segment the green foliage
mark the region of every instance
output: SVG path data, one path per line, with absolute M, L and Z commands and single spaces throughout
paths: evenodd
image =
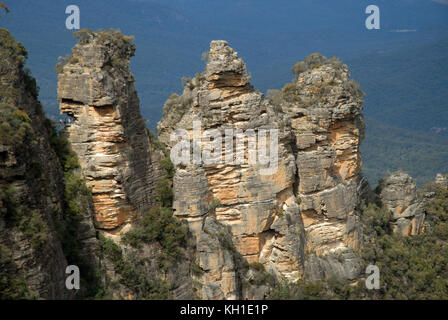
M 27 57 L 28 53 L 24 46 L 21 43 L 17 42 L 7 29 L 0 28 L 0 57 L 11 58 L 21 69 L 24 64 Z
M 435 189 L 435 197 L 429 201 L 425 209 L 427 216 L 426 221 L 429 225 L 422 234 L 418 235 L 405 237 L 391 232 L 390 227 L 386 224 L 387 214 L 382 210 L 370 205 L 364 212 L 363 216 L 367 216 L 367 221 L 372 221 L 373 227 L 367 226 L 366 233 L 372 232 L 376 239 L 375 243 L 371 243 L 365 246 L 362 251 L 362 256 L 366 264 L 375 264 L 380 268 L 381 290 L 364 290 L 364 296 L 377 299 L 448 299 L 448 245 L 447 241 L 448 227 L 448 190 L 447 190 L 433 184 L 427 188 Z
M 167 282 L 157 278 L 147 276 L 145 260 L 139 258 L 135 255 L 132 255 L 124 260 L 122 269 L 120 273 L 122 277 L 120 282 L 127 287 L 132 289 L 132 291 L 136 293 L 137 299 L 160 300 L 165 300 L 170 298 L 170 286 Z
M 173 199 L 172 183 L 172 179 L 174 175 L 174 167 L 169 157 L 166 157 L 160 161 L 160 165 L 165 174 L 156 182 L 155 191 L 156 195 L 156 199 L 159 205 L 166 208 L 171 208 Z
M 261 272 L 265 271 L 265 268 L 263 264 L 256 262 L 252 263 L 250 263 L 249 266 L 250 268 L 255 270 Z
M 46 222 L 43 220 L 42 215 L 39 211 L 34 211 L 30 214 L 24 214 L 20 219 L 18 227 L 22 232 L 26 238 L 30 240 L 32 246 L 37 250 L 47 243 L 50 230 Z
M 25 68 L 24 71 L 23 76 L 24 74 L 24 81 L 26 90 L 35 98 L 37 99 L 39 92 L 39 88 L 35 79 L 31 74 L 31 72 L 29 68 Z
M 302 73 L 310 69 L 321 67 L 325 62 L 326 64 L 327 60 L 324 56 L 319 53 L 313 53 L 305 58 L 305 61 L 296 63 L 292 70 L 292 72 L 293 72 L 296 82 L 299 77 L 300 73 Z
M 128 254 L 125 258 L 120 247 L 112 240 L 107 238 L 100 234 L 99 237 L 100 253 L 102 258 L 106 257 L 114 264 L 114 268 L 117 273 L 120 274 L 120 283 L 133 291 L 136 295 L 136 299 L 168 299 L 170 286 L 165 281 L 149 277 L 146 271 L 146 259 L 139 258 L 137 254 Z
M 143 243 L 150 243 L 157 240 L 161 245 L 163 250 L 163 259 L 172 262 L 176 261 L 182 257 L 181 247 L 185 247 L 187 234 L 188 229 L 177 219 L 174 217 L 171 209 L 157 206 L 154 206 L 145 214 L 136 221 L 132 229 L 124 235 L 122 241 L 125 243 L 138 248 Z
M 300 91 L 298 85 L 295 83 L 287 83 L 282 89 L 283 99 L 287 101 L 288 102 L 293 102 L 298 103 L 302 102 L 302 100 L 300 96 Z
M 12 187 L 6 188 L 2 186 L 0 189 L 0 204 L 2 204 L 2 210 L 0 210 L 0 214 L 6 223 L 8 228 L 14 228 L 19 231 L 29 240 L 32 247 L 36 250 L 38 250 L 47 243 L 49 231 L 48 225 L 42 216 L 41 212 L 30 209 L 27 204 L 19 202 L 17 198 L 18 195 L 16 190 Z
M 94 32 L 88 29 L 83 29 L 78 31 L 74 32 L 74 37 L 77 38 L 80 44 L 87 44 L 96 41 L 113 48 L 115 51 L 114 55 L 111 56 L 109 63 L 110 66 L 118 69 L 127 68 L 129 67 L 129 57 L 133 56 L 135 52 L 135 45 L 133 41 L 135 37 L 131 36 L 127 36 L 123 35 L 119 29 L 117 30 L 112 29 L 106 30 L 99 29 L 98 31 Z
M 167 150 L 164 144 L 158 140 L 153 131 L 149 129 L 147 129 L 147 131 L 149 139 L 151 145 L 154 149 L 162 151 L 165 155 L 166 156 L 168 156 Z
M 0 244 L 0 300 L 30 299 L 36 298 L 36 296 L 32 294 L 28 291 L 24 277 L 25 276 L 17 272 L 17 268 L 15 264 L 12 259 L 12 255 L 9 249 L 5 245 Z
M 110 259 L 110 261 L 114 264 L 116 272 L 121 272 L 121 271 L 123 267 L 123 258 L 122 251 L 118 245 L 112 240 L 108 238 L 106 238 L 103 234 L 99 233 L 98 240 L 99 240 L 100 252 L 102 258 L 106 257 Z
M 72 149 L 67 139 L 67 137 L 61 134 L 57 134 L 53 124 L 48 120 L 46 124 L 50 139 L 50 144 L 58 157 L 59 161 L 65 172 L 68 172 L 72 170 L 80 167 L 78 162 L 76 153 Z
M 278 284 L 273 289 L 269 295 L 268 299 L 273 300 L 318 300 L 327 298 L 326 292 L 326 288 L 323 282 L 319 281 L 313 282 L 308 282 L 304 280 L 300 280 L 295 283 L 290 283 L 285 281 Z
M 168 114 L 172 115 L 173 119 L 173 124 L 176 124 L 189 109 L 191 107 L 192 101 L 191 99 L 186 99 L 182 96 L 177 95 L 179 94 L 173 93 L 168 99 L 163 107 L 163 113 L 164 117 L 168 115 Z
M 368 234 L 372 234 L 373 233 L 380 236 L 387 234 L 391 234 L 392 230 L 390 226 L 390 222 L 392 218 L 392 214 L 391 211 L 384 208 L 380 208 L 375 204 L 369 204 L 364 210 L 362 216 L 363 220 L 363 224 Z
M 194 275 L 198 277 L 202 276 L 204 274 L 204 270 L 200 267 L 201 266 L 195 263 L 193 263 L 190 265 L 191 273 Z
M 31 121 L 25 111 L 8 104 L 0 104 L 0 144 L 10 146 L 15 150 L 19 150 L 23 145 L 27 137 L 31 138 L 32 134 L 32 129 L 30 123 Z

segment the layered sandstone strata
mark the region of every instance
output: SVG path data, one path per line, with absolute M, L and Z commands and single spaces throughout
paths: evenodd
M 295 137 L 295 151 L 298 179 L 295 191 L 300 201 L 300 209 L 306 234 L 306 251 L 311 253 L 312 267 L 307 268 L 312 278 L 319 278 L 318 274 L 324 275 L 339 274 L 354 278 L 358 272 L 357 259 L 352 249 L 358 249 L 361 245 L 359 214 L 357 209 L 361 192 L 365 183 L 360 174 L 362 162 L 360 146 L 364 133 L 364 122 L 360 111 L 362 107 L 362 93 L 355 82 L 351 80 L 347 67 L 335 58 L 327 59 L 319 54 L 312 54 L 305 61 L 297 64 L 294 69 L 297 81 L 283 88 L 283 110 L 291 117 L 291 124 Z M 317 256 L 339 256 L 335 261 L 342 261 L 344 272 L 332 272 L 340 268 L 320 261 L 321 271 L 316 266 Z
M 401 172 L 397 172 L 388 176 L 380 181 L 379 190 L 380 188 L 380 198 L 383 206 L 392 212 L 392 224 L 394 232 L 402 234 L 404 236 L 421 234 L 424 228 L 424 224 L 425 214 L 424 210 L 425 202 L 419 193 L 414 179 L 410 177 L 407 173 Z
M 164 106 L 164 116 L 158 126 L 160 140 L 172 148 L 178 140 L 169 138 L 175 129 L 186 129 L 190 140 L 201 135 L 194 127 L 194 120 L 201 120 L 201 130 L 216 129 L 221 133 L 223 147 L 219 155 L 223 162 L 218 164 L 191 163 L 177 166 L 174 181 L 175 215 L 187 221 L 198 238 L 203 232 L 204 218 L 212 215 L 221 224 L 228 227 L 237 250 L 247 262 L 259 262 L 273 275 L 294 281 L 306 273 L 310 279 L 326 278 L 333 275 L 353 279 L 358 275 L 360 263 L 354 252 L 360 247 L 359 196 L 366 185 L 360 174 L 361 164 L 360 144 L 363 138 L 362 93 L 350 78 L 347 67 L 335 59 L 329 60 L 320 55 L 312 55 L 296 68 L 297 81 L 288 85 L 280 92 L 275 92 L 267 99 L 250 85 L 245 64 L 224 41 L 212 41 L 205 71 L 187 83 L 181 96 L 173 95 Z M 261 163 L 250 164 L 248 152 L 244 164 L 230 164 L 226 160 L 226 129 L 259 132 L 263 129 L 278 129 L 277 167 L 272 174 L 261 174 Z M 208 274 L 212 273 L 223 291 L 223 281 L 229 278 L 222 272 L 225 261 L 218 259 Z M 190 149 L 212 150 L 216 146 L 208 139 L 197 140 Z M 250 142 L 241 148 L 247 153 Z M 257 146 L 264 142 L 258 138 Z
M 61 113 L 68 115 L 66 130 L 70 142 L 79 159 L 87 185 L 92 191 L 95 215 L 95 223 L 98 228 L 109 230 L 117 228 L 130 221 L 138 211 L 147 210 L 151 204 L 153 185 L 150 145 L 144 122 L 140 114 L 138 97 L 134 88 L 134 78 L 129 69 L 129 60 L 135 50 L 135 45 L 118 31 L 104 31 L 99 33 L 85 32 L 73 49 L 71 57 L 62 67 L 58 76 L 58 92 Z
M 206 231 L 211 218 L 229 230 L 238 253 L 249 262 L 261 262 L 271 273 L 294 280 L 298 278 L 303 258 L 303 237 L 301 219 L 293 190 L 296 171 L 291 145 L 292 137 L 288 128 L 288 120 L 283 114 L 275 112 L 263 95 L 251 87 L 245 64 L 225 41 L 212 41 L 205 72 L 188 82 L 181 96 L 171 96 L 164 108 L 164 118 L 158 123 L 159 139 L 171 147 L 177 142 L 169 139 L 174 129 L 185 129 L 191 139 L 209 129 L 217 130 L 222 139 L 222 149 L 215 157 L 222 162 L 211 164 L 200 162 L 177 166 L 174 181 L 174 208 L 176 216 L 189 222 L 190 228 L 197 237 L 201 267 L 206 271 L 204 283 L 218 285 L 216 292 L 209 295 L 207 285 L 202 294 L 209 298 L 237 298 L 237 281 L 233 266 L 226 263 L 225 249 L 205 249 L 204 240 L 211 233 Z M 256 135 L 262 130 L 279 129 L 278 134 L 278 149 L 272 152 L 278 160 L 265 164 L 259 162 L 248 164 L 249 136 L 225 140 L 226 131 L 245 133 L 252 132 Z M 201 150 L 213 150 L 213 140 L 204 138 L 195 142 Z M 194 121 L 200 121 L 201 132 L 195 133 Z M 241 163 L 237 163 L 238 153 L 247 159 Z M 275 167 L 271 173 L 262 170 Z M 268 149 L 270 145 L 270 136 L 267 132 Z M 264 140 L 258 137 L 258 145 Z M 229 151 L 234 153 L 227 158 Z

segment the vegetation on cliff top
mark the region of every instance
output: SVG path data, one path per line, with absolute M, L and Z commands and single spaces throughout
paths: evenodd
M 340 60 L 335 57 L 328 59 L 317 52 L 306 57 L 304 61 L 298 61 L 292 69 L 294 77 L 294 81 L 290 83 L 285 84 L 281 90 L 268 90 L 267 97 L 273 105 L 275 110 L 281 110 L 291 104 L 297 105 L 306 108 L 308 108 L 320 102 L 325 102 L 325 98 L 331 95 L 333 86 L 341 85 L 344 91 L 350 96 L 361 98 L 364 94 L 360 89 L 360 84 L 351 79 L 347 80 L 342 78 L 342 74 L 347 72 L 347 68 Z M 323 81 L 320 83 L 313 84 L 312 91 L 308 97 L 304 97 L 302 85 L 298 81 L 302 73 L 321 68 L 326 66 L 334 69 L 333 78 L 328 81 Z
M 135 56 L 134 55 L 136 47 L 133 41 L 134 37 L 123 35 L 119 29 L 117 30 L 113 29 L 105 30 L 100 29 L 95 32 L 89 29 L 83 29 L 73 33 L 73 35 L 78 41 L 78 45 L 86 45 L 94 42 L 107 47 L 108 54 L 105 67 L 109 72 L 112 68 L 121 69 L 125 69 L 129 67 L 129 57 Z M 56 64 L 55 73 L 63 73 L 65 64 L 74 64 L 80 61 L 70 53 L 64 58 L 59 56 L 59 62 Z

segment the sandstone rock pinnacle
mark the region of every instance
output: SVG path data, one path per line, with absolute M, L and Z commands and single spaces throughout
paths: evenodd
M 117 228 L 130 221 L 138 211 L 149 209 L 153 200 L 152 193 L 153 181 L 152 176 L 150 147 L 144 121 L 140 115 L 139 102 L 134 86 L 134 79 L 129 69 L 129 60 L 135 49 L 135 45 L 118 31 L 104 31 L 96 33 L 87 31 L 82 34 L 69 59 L 62 67 L 58 76 L 58 95 L 60 102 L 60 112 L 69 116 L 68 124 L 66 130 L 73 150 L 77 153 L 87 185 L 92 189 L 95 212 L 95 223 L 98 228 L 110 230 Z

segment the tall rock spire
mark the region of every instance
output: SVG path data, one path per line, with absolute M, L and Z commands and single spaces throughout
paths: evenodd
M 148 210 L 153 200 L 152 194 L 153 184 L 150 156 L 150 147 L 144 121 L 140 115 L 139 102 L 134 86 L 134 78 L 129 69 L 129 58 L 134 55 L 135 46 L 129 37 L 124 36 L 118 31 L 103 31 L 96 33 L 84 30 L 70 57 L 60 68 L 58 78 L 58 95 L 60 102 L 60 112 L 69 116 L 66 130 L 73 149 L 78 156 L 87 185 L 92 189 L 95 213 L 95 221 L 98 228 L 110 230 L 117 228 L 130 221 L 139 210 Z
M 261 93 L 253 89 L 244 62 L 225 41 L 211 41 L 205 72 L 188 81 L 181 96 L 173 95 L 164 106 L 164 118 L 158 123 L 159 138 L 171 148 L 170 134 L 176 129 L 186 130 L 190 137 L 194 136 L 194 121 L 200 121 L 202 138 L 200 142 L 202 151 L 210 149 L 212 143 L 204 137 L 206 130 L 211 129 L 221 134 L 223 149 L 218 156 L 221 160 L 220 164 L 194 163 L 177 166 L 174 181 L 174 203 L 175 215 L 188 221 L 191 229 L 198 241 L 199 266 L 206 271 L 201 280 L 203 284 L 201 295 L 205 298 L 242 298 L 244 294 L 239 286 L 240 277 L 231 265 L 231 259 L 224 259 L 227 255 L 225 247 L 210 248 L 212 241 L 205 242 L 204 237 L 214 237 L 210 230 L 210 219 L 215 220 L 222 228 L 230 230 L 230 240 L 239 255 L 249 263 L 262 263 L 266 269 L 277 277 L 285 277 L 291 280 L 297 279 L 302 269 L 304 237 L 301 227 L 301 219 L 293 190 L 296 168 L 291 146 L 293 137 L 285 115 L 275 111 Z M 278 149 L 268 152 L 276 158 L 274 171 L 265 175 L 260 173 L 265 166 L 258 160 L 252 164 L 247 161 L 240 163 L 225 160 L 227 152 L 232 152 L 232 160 L 238 152 L 243 152 L 245 160 L 253 150 L 249 150 L 250 131 L 256 135 L 265 130 L 272 134 L 271 129 L 278 131 Z M 233 144 L 224 146 L 226 131 L 238 131 L 245 134 L 239 146 L 235 135 L 230 139 Z M 219 238 L 220 228 L 214 227 L 215 237 Z M 262 143 L 258 134 L 258 147 Z

